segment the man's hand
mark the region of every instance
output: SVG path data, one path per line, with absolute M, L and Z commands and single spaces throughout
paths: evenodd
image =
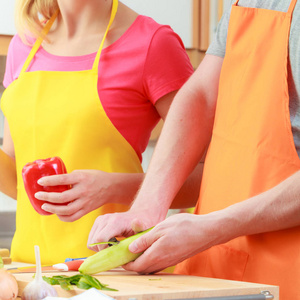
M 127 237 L 139 232 L 143 231 L 155 225 L 161 221 L 156 213 L 150 211 L 146 209 L 137 211 L 137 210 L 132 209 L 128 211 L 123 213 L 116 213 L 103 215 L 98 217 L 95 222 L 90 233 L 88 241 L 88 246 L 91 250 L 95 251 L 99 251 L 106 247 L 105 245 L 98 245 L 90 247 L 89 245 L 96 243 L 102 242 L 106 242 L 113 237 Z
M 214 214 L 202 215 L 204 216 L 183 213 L 181 214 L 173 215 L 157 225 L 149 232 L 140 237 L 132 243 L 130 244 L 129 249 L 131 252 L 138 253 L 145 251 L 141 256 L 134 261 L 124 265 L 124 269 L 144 274 L 154 273 L 162 270 L 168 267 L 173 266 L 186 259 L 196 254 L 209 248 L 219 242 L 218 234 L 221 232 L 219 231 L 214 232 L 217 219 Z

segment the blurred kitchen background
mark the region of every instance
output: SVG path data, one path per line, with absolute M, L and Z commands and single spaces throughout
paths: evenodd
M 155 19 L 158 23 L 170 25 L 173 29 L 182 39 L 194 68 L 198 66 L 213 36 L 218 22 L 223 12 L 229 5 L 231 0 L 135 0 L 119 0 L 141 14 L 147 15 Z M 11 37 L 15 34 L 14 17 L 14 10 L 15 0 L 10 0 L 6 1 L 0 1 L 0 97 L 4 89 L 2 83 L 5 68 L 6 54 Z M 10 248 L 10 244 L 15 228 L 15 221 L 16 201 L 0 193 L 0 248 Z M 143 155 L 143 167 L 146 172 L 155 145 L 163 123 L 160 122 L 153 132 L 147 149 Z M 3 130 L 3 114 L 0 110 L 0 147 L 2 146 Z

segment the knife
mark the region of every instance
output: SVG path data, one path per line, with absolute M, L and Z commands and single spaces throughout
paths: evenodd
M 78 269 L 83 262 L 84 261 L 82 258 L 81 260 L 77 260 L 67 261 L 63 263 L 56 264 L 52 266 L 43 266 L 41 271 L 44 272 L 52 272 L 71 271 L 78 271 Z M 36 267 L 18 267 L 20 268 L 15 268 L 7 269 L 8 272 L 13 273 L 35 273 L 36 271 Z
M 35 273 L 36 271 L 36 267 L 20 267 L 16 268 L 7 268 L 7 272 L 14 274 L 17 273 Z M 53 266 L 45 266 L 41 268 L 42 273 L 43 272 L 58 272 L 59 270 L 53 268 Z

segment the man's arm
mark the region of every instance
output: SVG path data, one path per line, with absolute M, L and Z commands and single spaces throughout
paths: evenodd
M 207 148 L 211 138 L 216 103 L 218 92 L 219 77 L 222 65 L 223 59 L 219 57 L 210 55 L 206 55 L 202 62 L 195 72 L 182 88 L 177 94 L 170 108 L 167 118 L 150 163 L 143 183 L 135 201 L 132 206 L 132 211 L 136 210 L 145 209 L 154 214 L 159 215 L 158 220 L 163 220 L 173 200 L 181 187 L 191 173 L 199 163 Z
M 189 193 L 189 199 L 196 198 L 199 192 L 199 183 L 202 167 L 199 163 L 205 152 L 211 139 L 218 89 L 219 80 L 223 59 L 212 55 L 206 55 L 202 62 L 195 72 L 177 93 L 169 110 L 168 114 L 141 188 L 130 210 L 125 213 L 108 214 L 97 218 L 90 233 L 88 244 L 107 241 L 114 236 L 128 236 L 134 232 L 154 226 L 165 218 L 169 208 L 176 195 L 179 202 Z M 95 246 L 92 250 L 100 250 L 103 246 Z
M 263 193 L 218 211 L 203 215 L 179 214 L 172 216 L 155 226 L 156 227 L 132 243 L 129 247 L 130 251 L 138 253 L 145 251 L 136 261 L 129 263 L 124 267 L 128 270 L 143 273 L 150 273 L 159 271 L 176 264 L 184 260 L 215 245 L 221 244 L 240 236 L 256 234 L 281 230 L 298 226 L 300 226 L 300 170 L 273 188 Z

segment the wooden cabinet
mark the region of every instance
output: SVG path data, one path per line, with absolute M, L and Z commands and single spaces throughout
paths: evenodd
M 0 35 L 0 56 L 5 56 L 7 53 L 8 47 L 12 36 L 8 35 Z

